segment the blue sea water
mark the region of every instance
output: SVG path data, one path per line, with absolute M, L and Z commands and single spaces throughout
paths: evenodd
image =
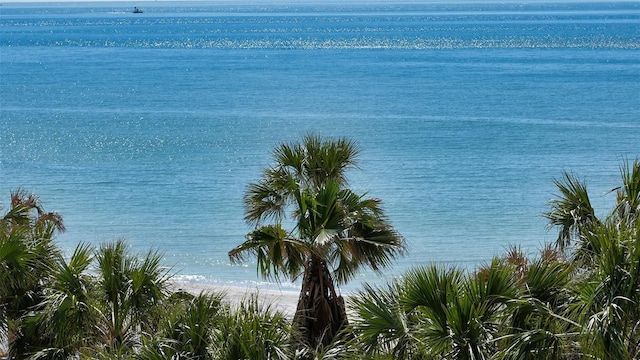
M 40 195 L 47 209 L 62 213 L 68 230 L 56 239 L 68 253 L 80 242 L 97 244 L 124 236 L 136 251 L 158 248 L 181 279 L 230 285 L 273 285 L 257 277 L 255 263 L 231 265 L 226 254 L 251 230 L 243 220 L 242 196 L 248 183 L 258 179 L 262 169 L 270 164 L 272 148 L 282 141 L 295 141 L 308 132 L 355 139 L 361 146 L 360 169 L 350 174 L 351 187 L 382 199 L 389 218 L 406 239 L 409 251 L 380 277 L 365 270 L 346 289 L 356 289 L 361 281 L 382 282 L 418 265 L 436 261 L 472 269 L 516 243 L 531 254 L 557 236 L 541 216 L 555 193 L 553 179 L 570 170 L 586 180 L 599 213 L 610 211 L 616 196 L 607 191 L 619 184 L 619 165 L 640 155 L 640 2 L 420 2 L 374 2 L 314 3 L 289 1 L 273 3 L 143 2 L 93 3 L 0 3 L 0 203 L 6 212 L 10 192 L 20 187 Z M 144 14 L 132 14 L 134 5 L 144 9 Z

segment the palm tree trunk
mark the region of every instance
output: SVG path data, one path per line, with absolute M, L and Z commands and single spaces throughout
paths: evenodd
M 344 300 L 341 296 L 337 296 L 334 284 L 325 262 L 314 255 L 306 264 L 299 301 L 294 319 L 294 324 L 300 333 L 302 341 L 307 345 L 315 348 L 319 345 L 328 345 L 334 338 L 347 324 L 347 320 Z
M 7 350 L 8 351 L 6 359 L 11 359 L 16 355 L 15 353 L 15 349 L 13 349 L 14 344 L 17 337 L 15 331 L 8 326 L 7 329 L 7 336 L 6 340 Z

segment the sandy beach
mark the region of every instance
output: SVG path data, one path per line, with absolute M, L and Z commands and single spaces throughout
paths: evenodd
M 293 315 L 296 309 L 299 293 L 292 291 L 287 291 L 268 289 L 260 289 L 256 287 L 244 287 L 224 286 L 212 284 L 205 284 L 185 282 L 173 282 L 173 291 L 183 290 L 196 295 L 202 292 L 222 293 L 225 294 L 225 300 L 232 305 L 237 305 L 245 298 L 253 294 L 258 294 L 259 301 L 264 305 L 270 305 L 275 309 L 281 311 L 289 316 Z

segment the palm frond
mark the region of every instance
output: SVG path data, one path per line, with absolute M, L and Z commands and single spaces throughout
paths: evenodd
M 0 297 L 3 298 L 14 291 L 10 289 L 16 290 L 25 286 L 30 282 L 37 280 L 37 273 L 30 270 L 38 266 L 38 261 L 37 254 L 29 249 L 28 242 L 28 232 L 22 229 L 16 229 L 8 233 L 0 233 L 0 287 L 2 287 L 2 292 L 0 292 Z M 5 303 L 6 299 L 1 303 Z
M 227 311 L 227 305 L 223 303 L 224 293 L 202 293 L 198 295 L 184 298 L 177 292 L 172 299 L 176 301 L 168 305 L 168 316 L 165 316 L 159 328 L 158 333 L 149 334 L 144 340 L 139 359 L 194 359 L 205 360 L 214 359 L 212 349 L 215 345 L 216 332 L 218 331 L 218 325 L 223 319 Z
M 15 225 L 20 226 L 24 228 L 28 227 L 30 223 L 30 208 L 22 204 L 18 204 L 10 209 L 3 217 L 0 221 L 0 230 L 5 233 L 9 233 Z
M 543 302 L 556 307 L 566 302 L 566 289 L 570 281 L 570 275 L 573 270 L 571 264 L 554 261 L 548 261 L 543 258 L 533 261 L 529 268 L 526 279 L 526 295 L 538 299 Z
M 349 299 L 350 306 L 356 314 L 348 329 L 358 335 L 352 342 L 368 356 L 383 355 L 391 355 L 395 359 L 407 359 L 421 347 L 420 341 L 415 337 L 414 330 L 411 326 L 411 320 L 400 304 L 401 285 L 397 282 L 393 282 L 386 287 L 381 288 L 365 285 L 363 289 Z
M 494 258 L 488 267 L 486 272 L 478 273 L 470 278 L 466 283 L 468 293 L 472 296 L 476 297 L 478 301 L 486 303 L 488 307 L 486 310 L 491 313 L 485 314 L 491 316 L 507 301 L 516 297 L 517 291 L 513 269 L 508 266 L 504 266 L 498 258 Z
M 302 148 L 301 144 L 293 143 L 282 143 L 276 147 L 273 154 L 276 163 L 279 167 L 292 169 L 296 178 L 304 179 L 304 170 L 307 154 Z
M 452 334 L 450 322 L 452 320 L 449 313 L 455 299 L 459 294 L 463 279 L 463 272 L 457 269 L 434 265 L 424 267 L 419 267 L 408 271 L 405 275 L 403 283 L 400 304 L 406 313 L 415 313 L 417 318 L 423 319 L 420 323 L 418 336 L 423 340 L 430 353 L 441 356 L 452 350 Z
M 620 169 L 623 185 L 617 189 L 617 205 L 616 210 L 621 221 L 624 221 L 628 224 L 632 224 L 638 221 L 638 217 L 640 214 L 640 159 L 635 159 L 631 166 L 628 161 L 623 164 Z
M 564 249 L 570 245 L 571 241 L 581 234 L 584 228 L 597 221 L 594 210 L 591 204 L 585 183 L 582 182 L 573 175 L 565 172 L 563 176 L 562 180 L 554 180 L 554 182 L 560 192 L 556 199 L 552 200 L 550 204 L 551 210 L 543 214 L 549 221 L 549 227 L 560 227 L 559 234 L 556 243 L 560 249 Z
M 239 359 L 267 359 L 282 360 L 290 358 L 293 353 L 293 347 L 289 340 L 290 328 L 290 323 L 283 314 L 275 310 L 269 305 L 259 303 L 259 294 L 252 294 L 242 300 L 238 307 L 232 308 L 221 318 L 214 335 L 215 339 L 212 348 L 213 358 L 234 360 Z
M 51 226 L 60 232 L 64 232 L 65 230 L 61 215 L 55 212 L 46 212 L 43 207 L 40 199 L 37 195 L 29 193 L 23 189 L 19 189 L 16 191 L 11 193 L 11 209 L 19 208 L 21 213 L 35 211 L 36 215 L 31 225 L 35 228 Z
M 133 260 L 132 267 L 129 272 L 128 276 L 131 285 L 128 303 L 133 313 L 138 319 L 143 319 L 139 323 L 144 326 L 149 324 L 150 316 L 154 308 L 161 304 L 163 300 L 167 298 L 168 294 L 168 283 L 171 278 L 168 268 L 162 266 L 161 262 L 163 255 L 157 251 L 153 250 L 147 253 L 142 259 L 137 258 Z
M 298 226 L 302 238 L 308 238 L 318 251 L 326 253 L 326 245 L 330 243 L 339 236 L 343 229 L 344 212 L 339 201 L 338 195 L 340 187 L 336 180 L 332 180 L 324 184 L 314 193 L 307 191 L 301 194 L 300 203 L 300 209 L 302 212 L 299 217 Z
M 119 239 L 114 242 L 105 243 L 96 251 L 97 269 L 99 274 L 98 281 L 98 290 L 101 300 L 101 322 L 98 326 L 98 330 L 102 332 L 108 345 L 118 349 L 127 349 L 140 341 L 139 331 L 154 329 L 158 320 L 158 306 L 167 295 L 166 287 L 169 277 L 168 270 L 160 265 L 161 254 L 151 250 L 145 257 L 130 253 L 124 240 Z
M 329 258 L 334 266 L 334 276 L 339 283 L 345 283 L 351 279 L 362 267 L 366 266 L 376 271 L 382 271 L 382 268 L 390 265 L 395 258 L 404 253 L 404 245 L 403 238 L 391 228 L 381 228 L 377 229 L 365 228 L 362 224 L 358 224 L 349 229 L 347 236 L 335 239 L 332 252 Z
M 496 351 L 497 345 L 495 341 L 498 335 L 502 314 L 508 303 L 516 297 L 517 291 L 514 280 L 513 268 L 503 265 L 499 259 L 494 259 L 485 271 L 476 273 L 465 277 L 459 289 L 459 293 L 453 298 L 452 303 L 446 310 L 452 346 L 451 351 L 462 359 L 478 359 L 487 358 Z
M 366 198 L 362 195 L 358 195 L 348 189 L 343 189 L 338 195 L 341 213 L 338 222 L 342 228 L 341 236 L 334 238 L 333 248 L 328 260 L 335 266 L 334 275 L 338 283 L 345 283 L 363 266 L 367 266 L 376 271 L 380 271 L 384 267 L 390 265 L 393 259 L 404 253 L 404 238 L 389 225 L 380 207 L 380 200 L 372 198 Z
M 250 223 L 257 225 L 266 220 L 274 220 L 279 222 L 286 216 L 287 207 L 293 200 L 299 188 L 298 181 L 285 169 L 266 169 L 263 178 L 258 182 L 249 185 L 244 197 L 245 211 L 245 220 Z
M 638 340 L 637 325 L 640 320 L 640 279 L 640 238 L 635 227 L 619 226 L 617 219 L 612 217 L 588 233 L 585 239 L 591 250 L 589 257 L 591 264 L 584 280 L 577 282 L 574 288 L 576 301 L 571 306 L 571 314 L 584 325 L 584 350 L 595 356 L 624 359 L 630 359 L 639 355 L 637 347 Z
M 308 185 L 317 188 L 321 186 L 328 180 L 332 179 L 337 180 L 343 185 L 346 180 L 345 170 L 356 166 L 359 150 L 355 142 L 346 138 L 340 138 L 332 140 L 325 140 L 318 135 L 309 134 L 304 137 L 298 149 L 306 155 L 303 164 L 304 179 L 308 180 Z
M 291 237 L 282 227 L 275 225 L 260 227 L 247 235 L 247 240 L 229 252 L 229 256 L 232 262 L 242 261 L 253 255 L 257 258 L 258 267 L 258 271 L 264 278 L 273 278 L 278 279 L 281 273 L 293 279 L 297 278 L 303 271 L 306 257 L 308 254 L 308 248 L 304 243 Z
M 72 356 L 76 354 L 84 348 L 89 347 L 94 339 L 92 335 L 98 319 L 95 303 L 90 292 L 92 278 L 86 272 L 92 261 L 92 247 L 87 244 L 79 244 L 76 248 L 68 263 L 60 255 L 57 259 L 56 265 L 53 271 L 52 281 L 45 292 L 44 308 L 33 319 L 34 325 L 40 329 L 41 343 L 50 346 L 49 353 L 57 348 L 56 353 Z

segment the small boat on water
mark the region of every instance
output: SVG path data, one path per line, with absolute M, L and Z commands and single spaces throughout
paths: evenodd
M 142 13 L 144 12 L 140 9 L 136 7 L 134 7 L 133 13 L 139 14 L 137 13 Z

